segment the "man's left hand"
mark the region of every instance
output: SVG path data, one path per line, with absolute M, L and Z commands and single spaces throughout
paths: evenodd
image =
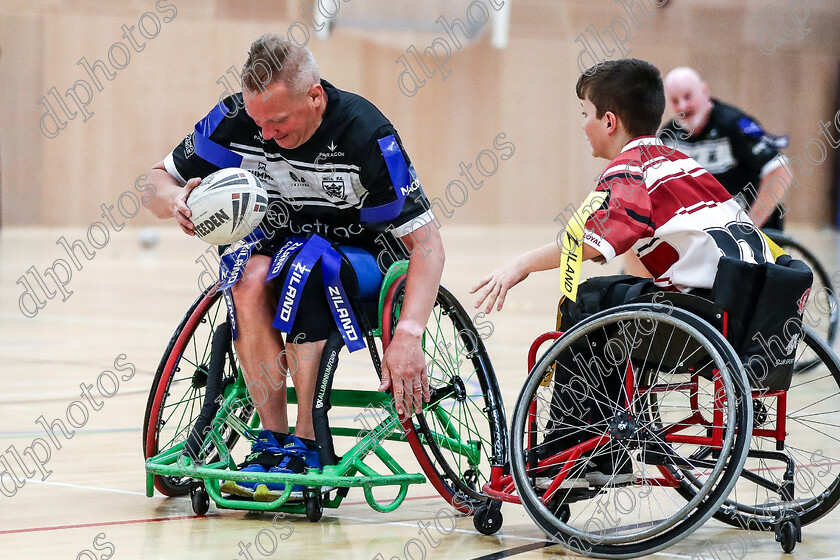
M 412 325 L 398 323 L 391 341 L 383 356 L 382 365 L 382 382 L 378 391 L 385 391 L 390 387 L 393 395 L 397 412 L 402 417 L 409 416 L 422 409 L 422 402 L 428 402 L 430 397 L 429 382 L 426 371 L 425 356 L 421 346 L 422 334 L 422 328 L 411 329 Z

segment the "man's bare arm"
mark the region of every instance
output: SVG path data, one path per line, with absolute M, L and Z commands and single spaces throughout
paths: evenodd
M 749 210 L 748 215 L 758 227 L 762 227 L 778 204 L 782 204 L 786 199 L 790 188 L 791 178 L 785 166 L 780 165 L 762 178 L 756 198 Z
M 405 415 L 412 413 L 410 409 L 421 410 L 423 400 L 429 399 L 429 384 L 425 369 L 425 357 L 421 344 L 423 334 L 437 295 L 445 259 L 445 254 L 439 231 L 434 223 L 429 223 L 401 239 L 411 253 L 406 282 L 406 293 L 394 335 L 382 361 L 382 382 L 379 389 L 383 391 L 391 387 L 398 413 Z
M 153 166 L 148 178 L 155 188 L 155 196 L 149 200 L 143 199 L 143 203 L 157 218 L 166 219 L 174 217 L 184 232 L 190 235 L 195 235 L 192 222 L 188 218 L 192 215 L 186 203 L 189 193 L 201 182 L 201 178 L 192 178 L 182 187 L 174 177 L 167 172 L 162 161 Z

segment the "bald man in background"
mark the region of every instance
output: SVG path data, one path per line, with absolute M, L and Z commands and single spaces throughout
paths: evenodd
M 691 157 L 711 173 L 742 206 L 754 224 L 763 229 L 783 229 L 785 209 L 783 205 L 789 191 L 791 182 L 787 161 L 779 151 L 782 139 L 767 134 L 755 119 L 739 109 L 710 97 L 708 86 L 694 69 L 679 67 L 671 71 L 664 80 L 664 86 L 668 111 L 677 115 L 657 133 L 662 141 Z M 621 259 L 625 273 L 643 277 L 651 276 L 635 255 L 631 251 Z
M 670 111 L 677 116 L 665 125 L 658 135 L 668 145 L 673 146 L 676 138 L 676 148 L 694 159 L 707 170 L 737 199 L 745 206 L 752 221 L 761 228 L 783 229 L 784 202 L 792 182 L 784 156 L 780 156 L 778 139 L 766 133 L 754 118 L 740 110 L 710 97 L 708 86 L 692 68 L 680 67 L 671 71 L 664 80 L 666 99 Z

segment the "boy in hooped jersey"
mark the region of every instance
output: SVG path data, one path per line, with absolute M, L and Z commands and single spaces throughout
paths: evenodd
M 595 156 L 609 160 L 594 189 L 565 231 L 562 248 L 556 241 L 522 254 L 478 282 L 470 291 L 477 294 L 476 308 L 484 304 L 486 312 L 501 310 L 508 290 L 533 272 L 561 267 L 564 296 L 560 329 L 565 331 L 585 317 L 643 295 L 661 291 L 676 291 L 710 298 L 720 259 L 725 256 L 757 265 L 775 261 L 769 245 L 724 187 L 694 160 L 656 138 L 666 103 L 660 71 L 649 63 L 635 58 L 602 62 L 581 75 L 575 88 L 582 105 L 583 129 Z M 562 486 L 571 488 L 610 483 L 628 483 L 635 480 L 627 453 L 617 456 L 611 453 L 592 457 L 583 473 L 565 479 Z M 580 264 L 584 259 L 605 263 L 632 249 L 652 277 L 615 276 L 592 279 L 578 286 Z M 589 438 L 580 429 L 556 435 L 543 452 L 553 454 Z M 608 386 L 617 382 L 615 375 L 602 378 L 608 395 L 617 395 L 620 388 Z M 604 420 L 589 418 L 580 419 L 582 425 Z

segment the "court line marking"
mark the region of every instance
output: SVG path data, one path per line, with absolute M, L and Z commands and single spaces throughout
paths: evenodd
M 354 521 L 360 521 L 366 523 L 372 523 L 380 525 L 389 525 L 416 528 L 418 523 L 424 519 L 418 519 L 413 523 L 402 521 L 383 521 L 372 519 L 343 515 L 329 515 L 332 517 Z M 543 543 L 549 542 L 543 538 L 539 538 L 506 534 L 499 534 L 500 537 L 536 542 Z M 469 534 L 476 534 L 476 530 L 458 529 L 456 528 L 453 532 Z
M 87 524 L 34 528 L 0 531 L 0 535 L 4 534 L 99 526 L 152 522 L 201 518 L 202 516 L 190 515 L 167 518 L 157 518 L 111 522 L 103 522 Z M 540 548 L 560 544 L 540 538 L 501 533 L 501 537 L 519 540 L 532 541 L 538 545 L 524 545 L 489 555 L 485 557 L 478 557 L 472 560 L 494 560 Z M 142 496 L 146 497 L 146 493 L 140 492 L 90 486 L 26 478 L 26 482 L 30 482 L 81 489 Z M 416 528 L 416 523 L 397 521 L 384 521 L 345 515 L 331 514 L 330 517 L 362 522 Z M 653 555 L 691 560 L 691 556 L 662 552 L 658 552 Z M 433 496 L 409 497 L 405 500 L 435 499 L 439 496 Z M 467 534 L 475 534 L 476 530 L 456 529 L 452 531 Z M 363 505 L 368 502 L 346 502 L 345 505 Z M 818 560 L 840 560 L 840 557 L 832 557 Z M 512 551 L 513 549 L 518 551 L 502 556 L 496 555 Z M 218 517 L 218 514 L 208 514 L 203 517 Z
M 132 432 L 142 432 L 141 428 L 131 427 L 133 428 L 112 428 L 90 429 L 75 429 L 75 434 L 94 434 L 109 433 Z M 7 439 L 13 439 L 37 436 L 43 437 L 46 433 L 42 430 L 39 431 L 33 430 L 31 431 L 10 431 L 0 432 L 0 440 Z
M 563 546 L 559 543 L 546 540 L 534 544 L 522 545 L 482 556 L 473 558 L 472 560 L 500 560 L 504 558 L 542 548 L 547 548 L 553 546 Z M 653 555 L 670 557 L 691 560 L 692 556 L 663 552 L 657 552 Z M 840 556 L 836 559 L 821 559 L 824 560 L 840 560 Z M 502 535 L 506 537 L 509 535 Z
M 70 324 L 93 324 L 101 326 L 124 326 L 128 327 L 156 329 L 165 328 L 172 329 L 172 323 L 161 321 L 145 321 L 116 319 L 112 319 L 104 317 L 71 315 L 56 315 L 52 316 L 43 316 L 37 320 L 41 323 L 48 322 Z M 31 320 L 24 317 L 19 313 L 0 312 L 0 318 L 25 322 L 31 322 Z
M 42 484 L 68 487 L 78 489 L 100 491 L 141 496 L 145 497 L 146 496 L 145 492 L 140 492 L 116 489 L 98 487 L 68 483 L 28 478 L 26 478 L 25 481 Z
M 146 496 L 146 493 L 99 487 L 26 478 L 26 481 L 30 482 L 81 489 L 133 495 Z M 329 515 L 336 518 L 369 523 L 410 527 L 417 527 L 416 523 L 396 521 L 385 521 L 342 515 Z M 157 518 L 149 520 L 133 520 L 117 522 L 103 522 L 86 525 L 80 525 L 77 527 L 94 526 L 101 526 L 166 520 L 171 519 L 184 519 L 197 518 L 202 516 L 183 516 L 171 518 Z M 25 529 L 0 532 L 0 534 L 19 532 L 26 532 L 70 528 L 74 528 L 77 526 L 63 526 Z M 502 535 L 508 538 L 540 542 L 548 542 L 543 539 L 512 535 Z M 453 532 L 457 532 L 475 535 L 475 531 L 456 528 Z M 405 499 L 428 499 L 437 498 L 438 496 L 409 497 Z M 208 516 L 214 517 L 219 514 L 212 514 Z M 359 502 L 360 505 L 367 502 Z
M 204 517 L 217 517 L 218 513 L 202 516 L 195 515 L 183 516 L 141 519 L 81 524 L 43 527 L 29 528 L 0 531 L 0 535 L 7 534 L 35 532 L 57 530 L 83 528 L 131 524 L 157 522 L 175 520 L 193 519 Z
M 498 560 L 522 553 L 548 547 L 557 544 L 549 541 L 545 541 L 540 543 L 522 545 L 477 557 L 476 557 L 471 560 Z

